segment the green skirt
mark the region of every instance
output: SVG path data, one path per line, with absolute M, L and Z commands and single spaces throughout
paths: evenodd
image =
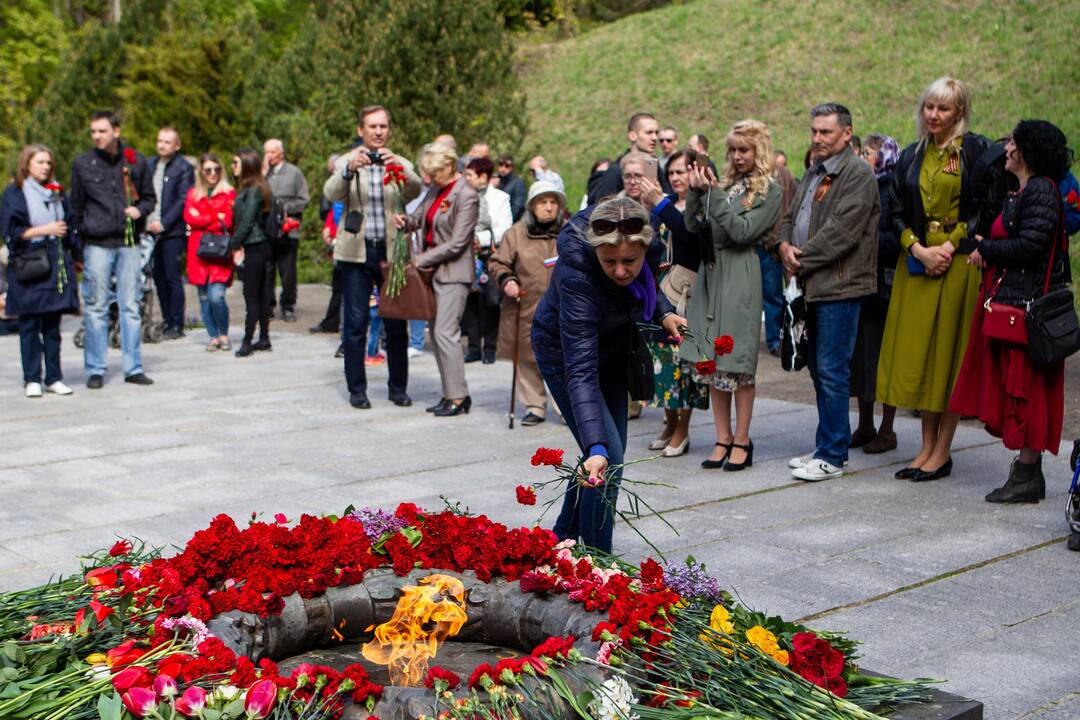
M 707 384 L 698 382 L 694 379 L 693 364 L 679 359 L 677 345 L 649 340 L 647 343 L 653 357 L 654 367 L 655 395 L 653 405 L 667 410 L 694 409 L 707 409 L 709 405 L 709 392 Z

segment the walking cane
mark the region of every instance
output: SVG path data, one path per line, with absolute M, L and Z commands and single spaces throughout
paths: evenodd
M 512 360 L 513 364 L 511 396 L 509 414 L 509 429 L 514 429 L 514 425 L 516 412 L 516 386 L 518 374 L 518 368 L 520 349 L 520 330 L 521 298 L 526 294 L 524 289 L 521 289 L 517 298 L 515 298 L 515 326 L 513 352 Z

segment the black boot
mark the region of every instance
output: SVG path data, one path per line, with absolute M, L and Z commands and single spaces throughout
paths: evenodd
M 1045 492 L 1045 482 L 1040 463 L 1025 464 L 1020 462 L 1018 458 L 1013 461 L 1008 479 L 1004 485 L 986 495 L 985 500 L 992 503 L 1038 503 L 1041 495 Z

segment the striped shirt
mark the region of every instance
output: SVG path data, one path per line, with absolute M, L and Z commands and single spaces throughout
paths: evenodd
M 365 241 L 379 243 L 387 241 L 387 232 L 383 178 L 384 171 L 382 166 L 372 165 L 367 168 L 368 195 L 365 210 L 366 215 L 365 234 Z

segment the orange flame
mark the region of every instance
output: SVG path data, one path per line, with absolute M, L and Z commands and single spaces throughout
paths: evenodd
M 435 657 L 439 644 L 458 633 L 466 621 L 464 584 L 460 581 L 447 575 L 436 574 L 421 579 L 422 586 L 405 586 L 401 588 L 402 595 L 390 620 L 374 628 L 374 639 L 363 645 L 362 654 L 369 661 L 387 666 L 392 684 L 402 686 L 419 686 L 423 680 L 430 659 Z

